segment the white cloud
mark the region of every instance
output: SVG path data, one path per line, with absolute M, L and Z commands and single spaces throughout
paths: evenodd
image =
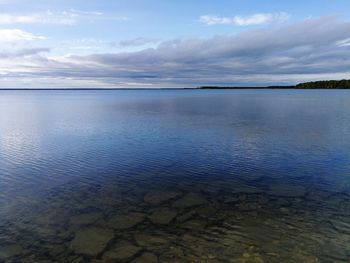
M 290 17 L 290 15 L 284 12 L 279 12 L 281 13 L 267 13 L 255 14 L 248 16 L 243 16 L 225 17 L 213 15 L 204 15 L 199 18 L 199 21 L 204 24 L 209 25 L 234 25 L 239 26 L 258 25 L 270 23 L 275 22 L 282 22 L 286 20 Z
M 72 9 L 68 11 L 54 12 L 49 10 L 45 12 L 41 13 L 27 14 L 23 15 L 15 14 L 0 14 L 0 24 L 49 24 L 68 25 L 72 25 L 76 24 L 81 20 L 107 19 L 124 21 L 127 20 L 127 17 L 106 17 L 103 13 L 95 11 L 80 11 Z
M 350 38 L 346 38 L 348 39 L 341 40 L 336 42 L 336 44 L 340 47 L 346 47 L 350 46 Z
M 18 29 L 0 29 L 0 43 L 9 43 L 21 41 L 26 41 L 41 40 L 46 38 L 43 36 L 37 35 L 31 34 L 33 33 L 28 32 Z
M 23 23 L 33 23 L 35 22 L 35 18 L 31 16 L 17 16 L 6 14 L 0 14 L 0 24 L 6 24 Z
M 56 13 L 49 11 L 46 12 L 41 14 L 22 15 L 4 14 L 0 14 L 0 24 L 35 24 L 39 23 L 46 24 L 61 24 L 68 25 L 75 24 L 77 21 L 77 15 L 73 13 L 63 12 Z

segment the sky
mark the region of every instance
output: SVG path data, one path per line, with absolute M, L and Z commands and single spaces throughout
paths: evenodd
M 296 0 L 292 1 L 266 0 L 107 0 L 0 0 L 0 88 L 167 88 L 182 87 L 186 88 L 206 85 L 241 86 L 289 85 L 307 81 L 350 78 L 350 0 Z

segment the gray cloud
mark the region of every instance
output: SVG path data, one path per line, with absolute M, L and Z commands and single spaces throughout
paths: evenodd
M 156 43 L 160 40 L 152 38 L 138 37 L 139 38 L 134 38 L 121 41 L 118 43 L 113 43 L 111 44 L 115 46 L 126 47 L 137 47 L 142 46 L 148 44 Z
M 42 53 L 50 52 L 50 49 L 48 48 L 28 48 L 26 49 L 20 49 L 13 52 L 5 51 L 0 51 L 0 59 L 10 59 L 28 57 L 28 56 L 30 57 L 38 55 Z
M 335 17 L 322 17 L 324 18 L 303 21 L 298 23 L 262 29 L 249 30 L 235 35 L 220 35 L 207 39 L 194 38 L 190 39 L 177 39 L 163 42 L 156 48 L 147 49 L 136 52 L 130 52 L 111 54 L 94 54 L 87 56 L 71 56 L 62 60 L 52 59 L 42 56 L 34 61 L 35 66 L 27 66 L 24 71 L 17 73 L 26 78 L 53 78 L 68 79 L 76 81 L 97 81 L 103 85 L 118 86 L 151 84 L 155 86 L 184 86 L 188 87 L 200 85 L 248 85 L 289 84 L 307 80 L 350 77 L 350 46 L 346 44 L 350 38 L 350 22 L 342 21 Z

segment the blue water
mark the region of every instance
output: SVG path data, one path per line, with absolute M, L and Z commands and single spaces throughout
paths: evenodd
M 8 262 L 34 257 L 33 262 L 38 259 L 68 262 L 76 256 L 86 261 L 103 258 L 108 246 L 94 256 L 75 251 L 70 246 L 76 232 L 66 225 L 72 215 L 99 210 L 103 215 L 101 220 L 107 220 L 114 213 L 136 211 L 148 214 L 158 207 L 145 206 L 144 196 L 150 189 L 182 192 L 183 196 L 192 192 L 202 194 L 208 205 L 222 212 L 230 209 L 238 217 L 256 219 L 241 226 L 241 233 L 249 233 L 252 226 L 257 232 L 263 221 L 283 219 L 296 229 L 279 229 L 267 250 L 263 241 L 251 236 L 243 241 L 226 228 L 223 236 L 229 236 L 234 245 L 242 248 L 235 251 L 220 254 L 213 243 L 203 245 L 218 262 L 229 262 L 227 258 L 237 258 L 237 262 L 282 262 L 283 258 L 295 262 L 348 262 L 350 256 L 350 233 L 347 229 L 350 223 L 350 92 L 343 90 L 167 90 L 156 91 L 148 90 L 113 91 L 0 91 L 0 232 L 0 242 L 9 249 L 21 240 L 19 252 L 4 256 Z M 61 214 L 60 222 L 47 228 L 56 231 L 68 231 L 67 237 L 54 242 L 43 239 L 42 246 L 29 246 L 30 241 L 42 239 L 35 234 L 35 218 L 38 213 Z M 207 226 L 195 235 L 200 241 L 213 232 L 212 227 L 232 223 L 234 216 L 219 214 L 203 219 L 199 212 L 189 220 L 206 220 Z M 182 256 L 178 256 L 180 261 L 214 262 L 212 258 L 200 259 L 190 241 Z M 176 207 L 177 217 L 168 225 L 175 231 L 179 228 L 176 238 L 183 237 L 183 228 L 176 218 L 192 209 L 206 206 L 202 204 L 184 209 Z M 147 226 L 147 220 L 132 228 L 125 230 L 126 239 L 137 230 L 152 229 L 152 234 L 164 228 Z M 127 202 L 117 209 L 114 201 L 104 207 L 92 197 L 102 199 L 115 198 L 120 202 Z M 153 253 L 161 261 L 166 249 L 142 248 Z M 51 255 L 53 243 L 65 247 L 59 257 Z M 281 247 L 272 244 L 283 231 L 286 244 Z M 143 253 L 139 252 L 122 262 L 132 261 Z M 27 227 L 33 230 L 24 236 L 19 232 Z M 299 236 L 291 237 L 289 231 L 301 231 Z M 173 199 L 161 205 L 171 207 Z M 272 231 L 272 225 L 262 235 Z M 59 208 L 69 212 L 58 213 Z M 279 215 L 285 208 L 290 211 Z M 100 221 L 99 227 L 106 228 Z M 136 199 L 132 206 L 130 199 Z M 171 240 L 171 245 L 179 244 Z M 329 252 L 325 247 L 333 247 Z M 246 209 L 252 205 L 255 209 Z M 86 197 L 77 201 L 82 195 Z

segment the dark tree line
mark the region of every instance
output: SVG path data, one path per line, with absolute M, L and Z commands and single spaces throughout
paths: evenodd
M 346 80 L 344 79 L 342 80 L 335 80 L 321 81 L 309 82 L 301 83 L 295 86 L 277 86 L 255 87 L 245 87 L 231 86 L 233 87 L 227 86 L 203 86 L 198 88 L 205 89 L 350 89 L 350 80 Z
M 350 89 L 350 80 L 344 80 L 346 79 L 342 80 L 336 81 L 338 80 L 321 81 L 309 82 L 303 83 L 296 85 L 296 88 L 301 89 Z

